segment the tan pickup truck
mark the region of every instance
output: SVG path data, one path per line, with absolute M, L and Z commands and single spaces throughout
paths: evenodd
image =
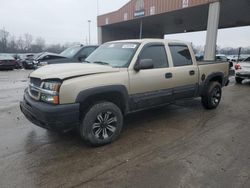
M 43 128 L 64 131 L 78 129 L 82 138 L 94 145 L 103 145 L 111 142 L 118 138 L 121 132 L 123 124 L 123 118 L 126 114 L 154 107 L 170 104 L 179 99 L 201 97 L 202 104 L 207 109 L 214 109 L 219 105 L 222 94 L 222 87 L 228 84 L 229 66 L 228 62 L 197 62 L 190 44 L 178 41 L 171 41 L 160 39 L 145 39 L 141 40 L 128 40 L 109 42 L 102 45 L 87 58 L 85 63 L 80 64 L 78 63 L 50 65 L 41 68 L 30 74 L 29 86 L 25 91 L 24 98 L 20 105 L 22 111 L 27 118 L 35 124 Z

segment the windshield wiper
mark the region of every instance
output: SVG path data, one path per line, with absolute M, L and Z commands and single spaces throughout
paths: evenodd
M 107 65 L 111 66 L 109 63 L 101 61 L 96 61 L 92 63 L 103 65 Z

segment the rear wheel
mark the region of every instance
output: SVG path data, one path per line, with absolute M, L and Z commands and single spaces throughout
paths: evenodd
M 235 80 L 237 84 L 242 84 L 243 79 L 239 77 L 235 77 Z
M 123 116 L 121 111 L 120 108 L 113 103 L 109 102 L 99 102 L 101 103 L 94 104 L 87 112 L 84 117 L 81 125 L 80 126 L 80 134 L 82 138 L 90 143 L 91 145 L 98 146 L 104 145 L 112 142 L 118 138 L 122 129 L 123 123 Z
M 216 82 L 210 82 L 208 86 L 206 91 L 202 97 L 202 103 L 204 107 L 204 108 L 209 109 L 216 109 L 219 104 L 221 100 L 222 92 L 222 87 L 220 83 Z

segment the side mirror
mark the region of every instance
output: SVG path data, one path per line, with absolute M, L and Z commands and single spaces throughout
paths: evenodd
M 78 59 L 81 63 L 83 61 L 88 57 L 85 55 L 81 55 L 83 56 L 79 56 Z
M 151 59 L 138 59 L 138 60 L 135 65 L 134 68 L 135 71 L 138 71 L 148 69 L 153 69 L 154 67 L 153 60 Z

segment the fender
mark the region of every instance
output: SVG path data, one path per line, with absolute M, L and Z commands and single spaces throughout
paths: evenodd
M 81 103 L 86 102 L 87 99 L 95 95 L 103 95 L 103 96 L 105 100 L 105 94 L 114 93 L 118 94 L 117 93 L 121 95 L 121 99 L 120 100 L 123 104 L 125 108 L 126 111 L 128 106 L 128 101 L 129 97 L 127 89 L 124 85 L 108 85 L 110 86 L 105 86 L 97 87 L 81 91 L 78 95 L 75 102 L 77 103 Z
M 200 85 L 199 90 L 200 97 L 202 94 L 203 96 L 203 94 L 206 90 L 208 86 L 210 81 L 214 79 L 212 78 L 219 77 L 220 77 L 221 81 L 222 87 L 225 85 L 225 81 L 224 74 L 221 72 L 214 72 L 216 73 L 212 73 L 205 78 Z M 202 76 L 203 78 L 203 75 Z

